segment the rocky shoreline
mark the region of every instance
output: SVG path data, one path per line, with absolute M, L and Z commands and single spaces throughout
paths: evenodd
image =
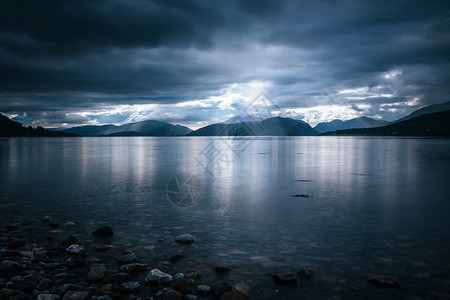
M 36 238 L 35 229 L 30 222 L 9 224 L 4 231 L 0 231 L 0 299 L 25 300 L 33 299 L 44 300 L 77 300 L 148 299 L 177 300 L 214 299 L 231 300 L 250 299 L 250 287 L 243 283 L 233 285 L 227 282 L 227 274 L 232 270 L 226 266 L 213 266 L 215 278 L 204 278 L 199 270 L 188 269 L 184 272 L 170 273 L 170 266 L 185 258 L 181 254 L 167 255 L 161 259 L 169 260 L 166 265 L 151 266 L 141 262 L 133 251 L 124 248 L 118 255 L 109 254 L 118 250 L 114 244 L 114 232 L 112 227 L 106 225 L 98 227 L 91 234 L 95 242 L 86 247 L 86 243 L 78 238 L 77 234 L 57 229 L 75 226 L 74 222 L 68 222 L 61 225 L 50 216 L 44 216 L 35 226 L 43 227 L 39 232 L 47 232 L 45 237 Z M 308 282 L 315 274 L 314 270 L 304 269 L 297 272 L 271 274 L 273 281 L 278 285 L 298 285 L 299 281 Z M 400 280 L 391 276 L 376 276 L 368 278 L 370 283 L 391 287 L 400 285 Z M 190 234 L 186 233 L 175 237 L 173 241 L 181 247 L 188 247 L 196 242 L 196 238 Z M 164 239 L 160 238 L 154 243 L 165 243 Z M 53 231 L 59 238 L 52 236 Z

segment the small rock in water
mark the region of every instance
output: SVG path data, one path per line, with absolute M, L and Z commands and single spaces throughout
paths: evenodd
M 164 293 L 163 300 L 183 300 L 183 294 L 182 294 L 179 292 L 172 289 L 170 289 Z
M 181 235 L 180 235 L 175 238 L 175 242 L 182 244 L 190 244 L 195 242 L 195 237 L 189 234 L 183 234 Z
M 145 280 L 146 283 L 155 284 L 164 284 L 169 283 L 173 280 L 172 276 L 159 270 L 160 269 L 152 269 L 146 277 Z
M 297 195 L 292 195 L 292 197 L 301 197 L 306 198 L 311 197 L 311 196 L 303 194 L 295 194 Z
M 84 253 L 85 248 L 84 247 L 84 246 L 77 244 L 73 244 L 66 248 L 66 252 L 68 252 L 74 254 L 80 254 Z
M 304 269 L 299 271 L 298 270 L 297 274 L 302 277 L 306 279 L 310 279 L 311 278 L 315 275 L 315 271 L 313 270 L 308 269 Z
M 112 228 L 109 226 L 103 226 L 97 229 L 93 232 L 93 235 L 97 237 L 112 237 L 114 234 Z
M 372 276 L 368 278 L 368 282 L 374 284 L 387 287 L 391 287 L 400 286 L 401 284 L 400 280 L 397 277 L 393 276 L 388 276 L 378 275 L 376 276 Z
M 89 271 L 87 277 L 87 281 L 90 283 L 94 283 L 102 281 L 105 276 L 106 269 L 104 266 L 100 265 L 94 265 L 96 266 L 92 266 Z
M 176 263 L 182 259 L 183 257 L 183 256 L 179 254 L 176 254 L 172 256 L 169 259 L 170 262 L 172 263 Z
M 120 270 L 123 272 L 130 273 L 130 274 L 142 272 L 146 270 L 148 266 L 147 264 L 133 263 L 129 264 L 127 264 L 120 267 Z
M 224 293 L 220 298 L 220 300 L 249 300 L 250 298 L 242 292 L 238 290 L 234 289 Z
M 127 253 L 118 258 L 118 262 L 121 264 L 129 264 L 137 261 L 137 258 L 133 252 L 129 251 Z
M 230 285 L 223 281 L 218 281 L 214 283 L 211 289 L 211 291 L 212 295 L 216 298 L 219 298 L 225 293 L 232 289 Z
M 45 223 L 49 222 L 53 220 L 53 218 L 49 216 L 45 216 L 41 219 L 43 223 L 44 221 Z
M 55 294 L 39 294 L 37 298 L 37 300 L 58 300 L 60 299 L 59 295 Z
M 140 285 L 139 282 L 135 281 L 128 281 L 130 282 L 125 282 L 121 284 L 121 288 L 125 291 L 131 293 L 136 291 L 139 290 Z
M 273 274 L 272 277 L 276 283 L 296 283 L 297 279 L 297 277 L 295 273 L 280 273 L 276 274 Z
M 68 235 L 62 240 L 60 244 L 63 245 L 67 245 L 78 244 L 78 239 L 74 236 L 71 234 Z
M 84 300 L 88 298 L 88 292 L 84 291 L 76 291 L 70 290 L 65 293 L 63 299 L 61 300 Z
M 209 294 L 211 290 L 211 288 L 209 286 L 205 285 L 198 285 L 197 288 L 197 293 L 200 295 L 205 296 L 209 295 Z
M 183 273 L 177 273 L 173 276 L 173 280 L 176 281 L 183 280 L 185 276 Z
M 51 280 L 47 278 L 43 278 L 39 283 L 37 286 L 37 288 L 39 291 L 43 291 L 47 290 L 51 288 L 53 284 Z
M 75 223 L 73 222 L 68 222 L 64 223 L 65 228 L 66 227 L 70 227 L 75 225 Z
M 215 272 L 219 274 L 225 274 L 231 271 L 231 269 L 227 267 L 223 266 L 217 266 L 215 267 L 214 268 Z

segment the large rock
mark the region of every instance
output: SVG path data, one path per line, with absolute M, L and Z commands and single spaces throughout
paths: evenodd
M 378 275 L 376 276 L 372 276 L 368 278 L 368 282 L 373 284 L 388 287 L 393 287 L 400 286 L 401 284 L 400 280 L 396 277 L 394 276 L 390 276 Z
M 195 237 L 189 234 L 183 234 L 181 235 L 180 235 L 175 238 L 175 242 L 182 244 L 190 244 L 195 242 Z
M 238 290 L 234 289 L 224 293 L 220 298 L 220 300 L 249 300 L 250 298 L 242 292 Z
M 146 283 L 153 284 L 167 284 L 171 282 L 173 278 L 172 277 L 172 276 L 159 270 L 160 269 L 152 269 L 146 277 L 145 280 Z
M 109 226 L 103 226 L 97 229 L 93 232 L 93 235 L 97 237 L 112 237 L 114 234 L 112 228 Z
M 216 298 L 219 298 L 225 293 L 232 289 L 232 288 L 230 285 L 223 281 L 218 281 L 214 283 L 211 289 L 211 291 L 212 295 Z
M 90 283 L 94 283 L 102 281 L 105 276 L 106 270 L 106 269 L 104 266 L 100 265 L 93 265 L 90 269 L 87 276 L 87 281 Z
M 9 260 L 5 260 L 0 262 L 0 277 L 9 278 L 17 275 L 21 273 L 21 272 L 24 268 L 22 265 L 16 262 Z

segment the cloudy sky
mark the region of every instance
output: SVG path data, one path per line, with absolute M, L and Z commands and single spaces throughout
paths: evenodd
M 304 120 L 313 125 L 338 118 L 348 119 L 364 115 L 392 121 L 422 106 L 450 100 L 450 1 L 356 1 L 320 0 L 302 1 L 236 0 L 222 1 L 140 0 L 86 1 L 78 0 L 52 1 L 2 0 L 0 6 L 0 111 L 25 123 L 50 127 L 113 123 L 118 124 L 150 119 L 161 120 L 196 128 L 233 117 L 245 115 L 245 108 L 263 90 L 278 107 L 280 115 Z

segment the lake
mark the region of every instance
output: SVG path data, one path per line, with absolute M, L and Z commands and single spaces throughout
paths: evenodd
M 197 271 L 203 275 L 200 282 L 211 285 L 216 278 L 213 267 L 218 265 L 232 268 L 225 278 L 228 283 L 248 285 L 251 299 L 324 299 L 331 297 L 376 299 L 385 298 L 445 298 L 450 296 L 450 139 L 359 137 L 270 137 L 244 138 L 196 137 L 88 137 L 84 138 L 22 138 L 0 139 L 0 202 L 2 228 L 11 223 L 29 221 L 35 230 L 27 234 L 29 238 L 44 242 L 50 233 L 59 241 L 70 231 L 85 244 L 88 256 L 97 255 L 111 270 L 118 267 L 114 258 L 126 250 L 132 250 L 141 262 L 170 273 Z M 102 225 L 111 225 L 116 235 L 111 243 L 117 248 L 103 253 L 91 253 L 90 248 L 96 243 L 90 232 Z M 302 269 L 313 269 L 316 273 L 312 279 L 302 280 L 295 285 L 279 285 L 269 275 L 280 272 L 295 272 Z M 371 275 L 394 275 L 402 281 L 401 288 L 375 287 L 366 281 Z M 196 242 L 189 247 L 172 242 L 175 236 L 188 232 L 196 237 Z M 55 229 L 44 224 L 39 220 L 46 215 L 56 218 L 61 225 Z M 168 257 L 178 253 L 184 256 L 178 263 L 171 264 Z M 141 295 L 151 295 L 151 288 L 142 288 Z M 75 222 L 74 226 L 62 226 L 67 222 Z

